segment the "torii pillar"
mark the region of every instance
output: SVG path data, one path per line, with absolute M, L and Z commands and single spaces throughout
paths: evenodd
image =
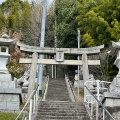
M 82 57 L 83 69 L 83 77 L 84 83 L 89 80 L 89 73 L 88 66 L 89 64 L 88 63 L 87 54 L 83 54 Z M 100 65 L 100 63 L 97 64 Z

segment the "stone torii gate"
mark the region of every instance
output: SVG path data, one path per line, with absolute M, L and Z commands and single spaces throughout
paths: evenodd
M 19 62 L 19 63 L 32 64 L 31 67 L 31 73 L 29 82 L 28 93 L 29 96 L 32 91 L 33 91 L 34 87 L 34 81 L 36 74 L 37 68 L 37 64 L 54 64 L 58 65 L 56 64 L 63 65 L 82 65 L 83 67 L 83 78 L 84 82 L 88 80 L 89 80 L 89 76 L 88 65 L 100 65 L 100 60 L 89 60 L 87 59 L 87 55 L 91 55 L 100 53 L 100 50 L 104 48 L 104 45 L 94 47 L 86 48 L 45 48 L 47 47 L 42 48 L 33 46 L 26 45 L 18 42 L 17 45 L 19 48 L 20 46 L 20 50 L 28 53 L 33 54 L 32 57 L 32 59 L 28 58 L 21 58 Z M 78 55 L 82 55 L 82 60 L 64 60 L 64 56 L 65 54 Z M 38 54 L 48 54 L 55 55 L 56 53 L 56 59 L 38 59 Z

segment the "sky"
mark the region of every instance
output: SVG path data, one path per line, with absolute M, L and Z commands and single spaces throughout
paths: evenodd
M 48 5 L 50 5 L 53 2 L 53 0 L 47 0 Z M 7 0 L 0 0 L 0 5 L 3 2 Z M 32 0 L 27 0 L 31 2 Z M 36 0 L 36 1 L 40 1 L 40 0 Z M 35 0 L 34 0 L 35 1 Z

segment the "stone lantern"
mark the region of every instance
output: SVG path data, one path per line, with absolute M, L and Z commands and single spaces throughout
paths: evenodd
M 19 111 L 20 108 L 19 108 L 21 101 L 22 103 L 21 94 L 21 90 L 20 88 L 16 88 L 16 84 L 14 80 L 13 82 L 12 79 L 11 75 L 8 70 L 6 66 L 9 62 L 10 58 L 10 53 L 14 52 L 15 50 L 16 40 L 9 39 L 9 36 L 5 34 L 0 39 L 0 110 L 7 111 Z
M 5 80 L 11 80 L 11 73 L 10 75 L 6 66 L 8 63 L 10 59 L 10 53 L 14 51 L 15 47 L 15 43 L 17 42 L 11 39 L 9 39 L 9 36 L 5 34 L 1 37 L 3 38 L 0 38 L 0 81 Z
M 117 42 L 112 42 L 112 47 L 114 48 L 110 51 L 114 54 L 118 54 L 115 56 L 117 56 L 115 61 L 114 64 L 115 65 L 117 66 L 119 70 L 117 75 L 116 76 L 113 80 L 109 87 L 108 91 L 104 93 L 104 96 L 103 101 L 102 101 L 104 106 L 109 110 L 116 120 L 120 118 L 120 40 Z

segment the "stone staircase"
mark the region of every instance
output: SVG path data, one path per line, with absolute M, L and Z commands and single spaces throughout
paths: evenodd
M 82 103 L 72 102 L 71 101 L 69 97 L 69 96 L 65 81 L 64 79 L 50 79 L 48 87 L 47 98 L 46 96 L 46 101 L 40 101 L 38 106 L 37 113 L 34 120 L 90 120 L 83 104 Z
M 48 87 L 48 90 L 46 100 L 51 101 L 51 100 L 54 101 L 70 101 L 70 100 L 67 88 L 66 84 L 64 79 L 59 79 L 61 78 L 57 79 L 50 79 Z

